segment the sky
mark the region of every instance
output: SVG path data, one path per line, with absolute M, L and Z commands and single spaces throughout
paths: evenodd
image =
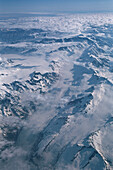
M 0 13 L 15 12 L 84 12 L 105 11 L 113 11 L 113 0 L 0 0 Z

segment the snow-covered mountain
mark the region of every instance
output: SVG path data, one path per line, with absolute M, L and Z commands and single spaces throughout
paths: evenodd
M 113 80 L 113 14 L 84 14 L 62 15 L 38 15 L 19 15 L 13 16 L 1 15 L 0 18 L 0 170 L 62 170 L 72 170 L 96 170 L 113 169 Z

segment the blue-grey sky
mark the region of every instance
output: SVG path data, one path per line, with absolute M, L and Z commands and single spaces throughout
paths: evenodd
M 75 12 L 96 11 L 113 11 L 113 0 L 0 0 L 0 13 L 5 12 L 61 12 L 70 11 Z

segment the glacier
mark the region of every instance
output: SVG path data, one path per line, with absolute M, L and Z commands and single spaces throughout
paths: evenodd
M 92 14 L 83 13 L 79 14 L 67 14 L 45 15 L 34 14 L 4 15 L 0 14 L 0 170 L 48 170 L 91 170 L 113 170 L 113 79 L 113 13 L 96 13 Z

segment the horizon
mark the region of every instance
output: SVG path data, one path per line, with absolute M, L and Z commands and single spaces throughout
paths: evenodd
M 32 12 L 33 11 L 29 12 L 0 12 L 0 16 L 1 15 L 4 14 L 2 15 L 13 14 L 18 14 L 22 15 L 20 14 L 33 15 L 52 15 L 67 14 L 91 14 L 95 13 L 93 14 L 104 13 L 113 13 L 112 9 L 111 11 L 106 11 L 102 10 L 104 11 L 53 11 L 55 12 L 51 11 L 46 11 L 48 12 L 44 11 L 46 12 L 42 11 L 44 12 L 39 11 L 35 12 L 34 11 Z

